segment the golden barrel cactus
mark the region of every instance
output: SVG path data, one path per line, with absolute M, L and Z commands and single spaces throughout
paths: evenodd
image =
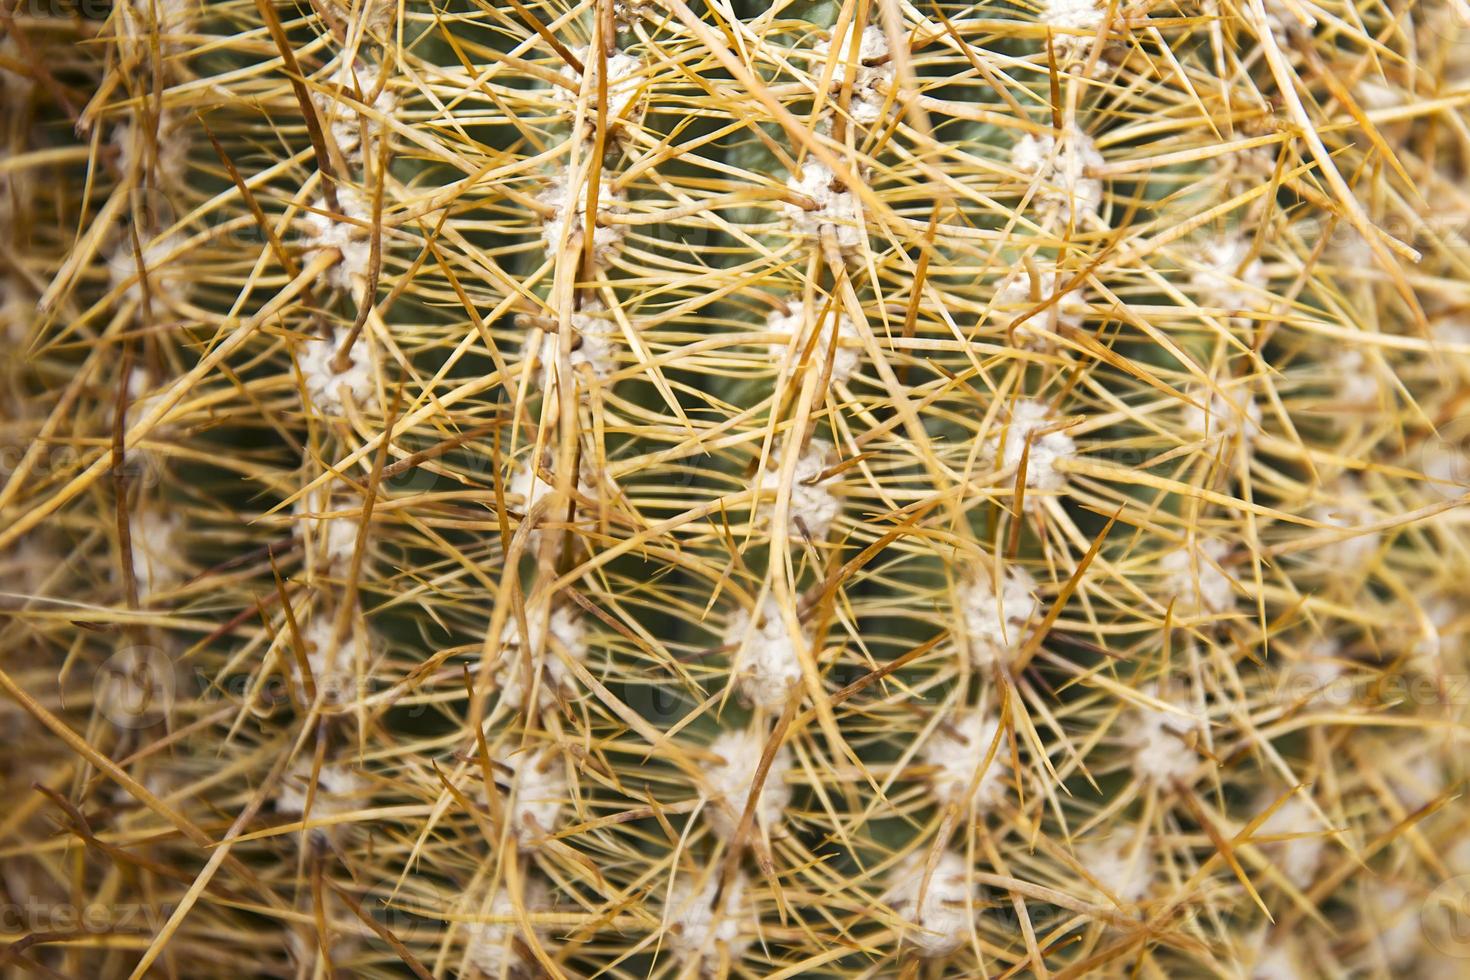
M 1470 13 L 1462 2 L 712 0 L 224 0 L 32 0 L 0 9 L 0 304 L 5 376 L 0 492 L 1 956 L 6 974 L 75 977 L 555 977 L 1460 976 L 1470 959 L 1459 914 L 1470 885 L 1464 804 L 1470 380 Z

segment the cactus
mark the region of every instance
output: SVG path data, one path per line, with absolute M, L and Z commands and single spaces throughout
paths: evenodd
M 1336 976 L 1457 975 L 1470 951 L 1455 926 L 1470 874 L 1461 791 L 1465 712 L 1466 262 L 1469 28 L 1461 4 L 1258 0 L 1198 3 L 593 0 L 118 3 L 0 10 L 0 229 L 6 452 L 0 499 L 0 618 L 5 970 L 56 976 Z

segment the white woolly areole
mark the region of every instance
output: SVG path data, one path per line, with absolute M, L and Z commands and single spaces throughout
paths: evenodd
M 1338 352 L 1330 361 L 1330 376 L 1335 386 L 1337 400 L 1347 407 L 1365 409 L 1373 408 L 1380 403 L 1382 386 L 1371 362 L 1361 350 L 1350 348 Z
M 1315 877 L 1325 850 L 1324 828 L 1309 804 L 1294 794 L 1282 803 L 1254 832 L 1255 839 L 1262 842 L 1264 838 L 1281 837 L 1287 839 L 1260 843 L 1289 882 L 1300 889 L 1308 886 Z
M 1251 258 L 1252 240 L 1242 235 L 1237 234 L 1213 239 L 1201 244 L 1195 257 L 1200 267 L 1191 274 L 1191 282 L 1203 305 L 1229 311 L 1260 309 L 1263 301 L 1263 295 L 1269 280 L 1260 258 Z
M 1343 479 L 1340 483 L 1331 503 L 1315 507 L 1307 514 L 1310 518 L 1330 527 L 1353 529 L 1376 522 L 1379 518 L 1370 501 L 1354 481 Z M 1316 561 L 1333 571 L 1334 575 L 1361 572 L 1378 552 L 1382 539 L 1381 532 L 1374 531 L 1351 536 L 1316 549 L 1312 554 Z M 1323 533 L 1318 530 L 1307 533 Z
M 1025 627 L 1039 612 L 1040 604 L 1035 594 L 1036 582 L 1021 568 L 1008 568 L 997 581 L 988 572 L 959 587 L 960 609 L 971 659 L 978 668 L 987 672 L 997 665 L 1008 665 L 1019 650 L 1025 637 Z
M 391 28 L 395 25 L 398 5 L 397 0 L 326 0 L 329 4 L 337 9 L 339 15 L 356 17 L 361 16 L 362 26 L 370 32 L 388 36 L 391 44 Z
M 555 494 L 555 483 L 544 480 L 539 471 L 532 466 L 530 457 L 526 457 L 519 461 L 508 482 L 506 493 L 520 499 L 520 512 L 528 515 L 543 499 Z M 584 456 L 579 471 L 576 492 L 584 496 L 591 497 L 596 496 L 595 475 L 588 466 Z M 558 513 L 543 515 L 543 519 L 558 521 L 565 520 L 562 508 L 557 506 Z
M 542 478 L 541 472 L 533 469 L 530 457 L 523 457 L 512 472 L 506 487 L 507 496 L 519 499 L 507 501 L 511 508 L 518 511 L 524 522 L 543 501 L 550 498 L 534 519 L 537 526 L 529 534 L 527 548 L 533 552 L 539 549 L 544 533 L 559 534 L 567 524 L 568 507 L 569 501 L 555 498 L 556 487 L 554 474 L 547 472 L 550 482 Z M 583 454 L 580 462 L 575 494 L 596 501 L 599 496 L 599 477 L 589 462 L 588 454 Z M 584 527 L 590 524 L 584 517 L 590 512 L 587 506 L 578 506 L 575 511 L 576 519 L 573 526 Z M 553 525 L 552 529 L 545 532 L 539 527 L 544 524 Z
M 892 68 L 885 68 L 881 70 L 871 70 L 870 81 L 863 89 L 855 89 L 848 108 L 855 123 L 865 126 L 871 126 L 881 120 L 886 98 L 879 85 L 880 81 L 891 83 L 893 76 Z
M 154 765 L 138 773 L 133 774 L 146 789 L 161 799 L 173 796 L 186 785 L 187 779 L 179 771 Z M 129 661 L 119 665 L 118 675 L 128 675 L 139 670 L 142 684 L 151 685 L 153 680 L 141 676 L 157 669 L 158 662 L 145 653 L 136 658 L 129 657 Z M 122 807 L 142 807 L 128 790 L 119 785 L 114 785 L 109 795 L 115 804 Z M 5 731 L 7 718 L 5 711 L 0 710 L 0 731 Z M 139 690 L 139 701 L 129 702 L 136 704 L 155 691 Z M 121 652 L 119 656 L 138 652 L 136 648 Z M 20 709 L 26 720 L 30 718 L 29 714 Z M 14 729 L 15 736 L 20 736 L 21 730 Z
M 486 977 L 493 978 L 516 975 L 525 965 L 522 955 L 514 942 L 515 928 L 511 923 L 494 923 L 475 922 L 464 925 L 468 961 Z M 497 896 L 490 910 L 490 914 L 509 918 L 515 914 L 513 902 L 503 889 Z
M 1044 0 L 1038 15 L 1038 22 L 1060 31 L 1077 31 L 1095 34 L 1103 22 L 1105 11 L 1095 0 Z M 1093 39 L 1084 34 L 1058 33 L 1053 36 L 1054 44 L 1062 53 L 1089 46 Z
M 722 943 L 732 965 L 741 960 L 755 938 L 756 926 L 754 911 L 745 900 L 747 881 L 744 873 L 736 873 L 717 908 L 716 903 L 721 877 L 716 869 L 707 874 L 697 893 L 689 879 L 680 879 L 674 884 L 665 915 L 668 943 L 680 960 L 687 963 L 703 959 L 707 976 L 714 971 L 721 960 L 717 946 Z
M 170 192 L 184 185 L 188 174 L 189 154 L 194 134 L 185 121 L 172 112 L 164 110 L 159 117 L 154 145 L 156 155 L 149 155 L 148 144 L 151 136 L 133 121 L 123 122 L 112 130 L 111 140 L 118 153 L 116 164 L 121 174 L 131 174 L 135 165 L 140 173 L 152 177 L 152 187 Z
M 549 749 L 539 752 L 517 752 L 502 755 L 495 761 L 512 772 L 509 779 L 509 799 L 505 814 L 511 825 L 511 831 L 522 850 L 534 849 L 546 835 L 554 833 L 558 816 L 569 797 L 564 763 L 557 753 Z
M 1367 912 L 1367 919 L 1374 924 L 1374 939 L 1388 966 L 1402 971 L 1414 961 L 1423 943 L 1424 935 L 1420 911 L 1421 904 L 1404 886 L 1394 883 L 1380 883 L 1371 892 L 1373 908 Z
M 160 47 L 164 55 L 181 51 L 184 44 L 180 41 L 170 39 L 170 35 L 188 34 L 194 30 L 195 4 L 192 0 L 124 0 L 113 5 L 117 20 L 116 27 L 119 37 L 142 43 L 148 42 L 154 29 L 163 39 Z
M 154 391 L 146 371 L 136 367 L 130 374 L 127 381 L 128 403 L 125 415 L 125 427 L 129 429 L 140 420 L 148 415 L 164 396 L 164 390 Z M 155 424 L 151 432 L 156 434 L 165 428 L 166 415 Z M 132 450 L 146 455 L 151 452 L 147 448 L 139 446 Z
M 520 498 L 522 514 L 529 514 L 542 499 L 554 493 L 554 485 L 542 479 L 537 469 L 533 467 L 530 460 L 526 459 L 521 461 L 511 475 L 507 489 L 509 494 Z
M 183 581 L 184 573 L 177 563 L 180 550 L 179 533 L 181 529 L 180 521 L 173 515 L 164 516 L 148 509 L 133 514 L 130 524 L 130 541 L 133 573 L 140 602 L 156 593 L 165 591 Z
M 341 91 L 313 92 L 312 98 L 322 119 L 327 122 L 334 142 L 349 164 L 360 167 L 362 163 L 362 131 L 366 129 L 370 139 L 376 139 L 383 126 L 371 115 L 360 110 L 355 103 L 368 104 L 376 115 L 385 119 L 397 115 L 398 99 L 386 84 L 374 98 L 373 93 L 379 89 L 381 78 L 379 66 L 359 61 L 355 65 L 342 60 L 330 75 L 330 83 Z
M 311 619 L 301 630 L 308 665 L 318 695 L 327 703 L 340 703 L 352 700 L 356 674 L 355 664 L 359 643 L 366 649 L 366 640 L 357 625 L 355 616 L 342 639 L 338 640 L 335 630 L 335 616 L 323 611 Z M 293 675 L 299 683 L 304 683 L 292 653 L 288 651 L 285 656 L 291 662 Z
M 921 850 L 893 870 L 895 884 L 888 894 L 895 915 L 912 926 L 902 931 L 903 940 L 924 957 L 942 957 L 954 952 L 966 942 L 972 932 L 977 890 L 970 882 L 969 869 L 963 857 L 949 850 L 942 854 L 926 884 L 924 874 L 929 855 Z
M 1220 158 L 1218 167 L 1225 177 L 1225 183 L 1231 194 L 1240 193 L 1270 181 L 1275 174 L 1277 159 L 1277 150 L 1257 147 L 1239 151 Z
M 309 757 L 299 758 L 278 785 L 274 802 L 277 812 L 284 816 L 295 816 L 313 820 L 328 818 L 355 811 L 365 805 L 366 782 L 350 769 L 339 765 L 323 764 L 318 774 L 309 814 L 306 807 L 308 794 L 311 789 L 313 762 Z
M 1276 942 L 1260 951 L 1251 969 L 1250 980 L 1308 980 L 1309 974 L 1301 967 L 1294 949 L 1294 944 L 1283 942 Z
M 655 0 L 614 0 L 613 7 L 614 18 L 624 27 L 631 27 L 632 23 L 638 19 L 655 6 Z
M 1432 330 L 1433 339 L 1438 344 L 1470 346 L 1470 319 L 1462 316 L 1452 316 L 1433 325 Z
M 788 631 L 779 604 L 769 595 L 759 610 L 759 620 L 752 631 L 751 613 L 742 607 L 731 615 L 725 634 L 725 644 L 735 648 L 732 654 L 732 666 L 740 693 L 752 703 L 771 710 L 778 710 L 783 707 L 792 688 L 800 684 L 803 676 L 794 642 Z M 803 629 L 803 643 L 807 635 Z
M 28 75 L 5 67 L 0 67 L 0 104 L 7 106 L 8 110 L 18 115 L 29 102 L 37 82 Z M 0 58 L 10 62 L 24 65 L 25 61 L 13 36 L 8 32 L 0 41 Z
M 1034 281 L 1026 268 L 1016 268 L 997 285 L 991 307 L 1008 325 L 1011 320 L 1051 298 L 1057 291 L 1059 280 L 1053 263 L 1040 264 Z M 1050 346 L 1052 339 L 1063 327 L 1077 329 L 1083 325 L 1088 307 L 1079 290 L 1072 290 L 1060 297 L 1044 310 L 1015 325 L 1012 331 L 1014 342 L 1021 348 L 1043 350 Z M 1038 294 L 1033 298 L 1033 284 Z
M 1355 275 L 1372 274 L 1377 268 L 1377 260 L 1370 244 L 1360 233 L 1353 229 L 1339 229 L 1341 237 L 1333 241 L 1327 252 L 1333 265 L 1345 273 Z M 1268 154 L 1269 162 L 1258 176 L 1268 180 L 1273 176 L 1275 168 L 1275 155 Z
M 16 278 L 8 276 L 0 278 L 0 337 L 13 344 L 23 343 L 29 335 L 36 311 L 36 303 L 27 301 L 28 288 Z M 4 195 L 4 188 L 0 185 L 0 196 Z M 0 223 L 3 223 L 3 214 L 0 214 Z
M 815 540 L 824 540 L 832 524 L 842 511 L 841 500 L 829 489 L 837 482 L 835 478 L 819 479 L 828 466 L 833 450 L 831 443 L 813 438 L 806 444 L 795 464 L 789 498 L 788 535 L 799 542 L 806 534 Z M 779 453 L 770 460 L 770 466 L 761 473 L 760 489 L 775 494 L 780 488 L 782 460 Z M 768 506 L 774 506 L 774 498 Z
M 1203 612 L 1218 613 L 1231 609 L 1235 603 L 1235 591 L 1233 583 L 1219 565 L 1231 549 L 1223 542 L 1212 539 L 1205 539 L 1170 551 L 1160 560 L 1160 569 L 1164 573 L 1163 594 L 1174 599 L 1176 613 L 1191 615 Z
M 1107 897 L 1123 905 L 1131 905 L 1140 901 L 1152 887 L 1154 871 L 1148 843 L 1136 844 L 1130 841 L 1111 840 L 1104 842 L 1095 842 L 1079 847 L 1077 854 L 1078 862 L 1099 884 Z
M 1064 222 L 1080 222 L 1087 216 L 1097 217 L 1103 200 L 1103 185 L 1100 179 L 1085 175 L 1088 169 L 1103 166 L 1105 161 L 1091 137 L 1074 126 L 1065 130 L 1060 141 L 1050 136 L 1027 134 L 1014 144 L 1011 154 L 1012 165 L 1024 175 L 1037 178 L 1042 182 L 1035 197 L 1039 204 L 1055 210 Z
M 709 745 L 709 751 L 724 762 L 711 762 L 707 774 L 710 796 L 705 812 L 715 833 L 723 839 L 731 838 L 739 826 L 765 747 L 765 739 L 757 732 L 741 729 L 723 732 Z M 790 803 L 792 791 L 785 781 L 791 762 L 791 753 L 783 744 L 773 756 L 755 806 L 755 821 L 751 832 L 758 834 L 763 831 L 774 837 L 780 829 L 784 812 Z
M 890 57 L 890 47 L 885 33 L 880 26 L 870 25 L 863 30 L 858 41 L 857 63 L 853 78 L 849 108 L 852 118 L 860 124 L 871 125 L 880 118 L 886 98 L 885 90 L 892 86 L 895 73 Z M 834 91 L 840 90 L 847 78 L 855 22 L 850 21 L 835 48 L 826 40 L 818 41 L 813 48 L 813 54 L 822 64 L 831 56 L 835 62 L 831 82 Z M 812 68 L 813 77 L 817 79 L 821 64 Z
M 496 980 L 508 976 L 517 976 L 529 965 L 514 940 L 519 931 L 516 923 L 510 921 L 515 915 L 515 906 L 508 892 L 503 887 L 495 895 L 484 912 L 476 908 L 476 914 L 484 914 L 505 920 L 500 922 L 474 922 L 464 925 L 467 959 L 489 980 Z M 546 886 L 540 878 L 527 878 L 522 902 L 529 911 L 546 904 Z M 548 943 L 543 930 L 535 929 L 535 934 L 544 947 Z
M 1234 438 L 1238 434 L 1243 444 L 1249 444 L 1261 427 L 1262 414 L 1249 389 L 1241 384 L 1218 391 L 1199 387 L 1191 392 L 1191 400 L 1197 404 L 1184 404 L 1180 420 L 1182 430 L 1187 433 L 1206 437 L 1213 440 Z
M 890 49 L 886 35 L 880 26 L 870 24 L 864 28 L 858 40 L 858 48 L 856 60 L 859 64 L 870 65 L 888 60 L 890 56 Z M 852 48 L 853 32 L 857 21 L 850 19 L 836 48 L 835 76 L 843 79 Z M 814 47 L 814 52 L 824 58 L 832 51 L 830 43 L 821 39 Z
M 573 366 L 587 364 L 599 380 L 605 380 L 617 370 L 620 353 L 620 343 L 621 331 L 616 321 L 610 317 L 601 301 L 593 299 L 585 302 L 580 310 L 571 316 L 571 325 L 582 343 L 572 355 Z
M 1131 714 L 1131 725 L 1125 737 L 1133 749 L 1133 770 L 1141 780 L 1164 783 L 1174 780 L 1189 781 L 1198 765 L 1199 757 L 1189 742 L 1200 734 L 1201 724 L 1187 705 L 1173 699 L 1165 699 L 1167 703 L 1187 712 L 1183 715 L 1146 706 L 1136 707 Z M 1155 684 L 1144 687 L 1144 693 L 1157 698 L 1158 694 Z
M 1430 753 L 1404 744 L 1386 746 L 1381 757 L 1389 786 L 1407 811 L 1414 811 L 1428 804 L 1442 794 L 1446 785 L 1446 779 L 1443 769 Z
M 856 249 L 866 239 L 862 220 L 862 207 L 856 194 L 849 188 L 834 189 L 834 173 L 819 161 L 809 158 L 801 166 L 799 172 L 788 178 L 786 185 L 788 189 L 816 203 L 812 211 L 791 202 L 783 202 L 783 211 L 790 227 L 796 234 L 814 241 L 820 240 L 822 226 L 832 226 L 835 243 L 842 250 Z
M 562 246 L 563 238 L 580 248 L 586 223 L 587 191 L 584 179 L 574 188 L 564 173 L 553 178 L 547 187 L 537 198 L 540 202 L 551 207 L 553 214 L 543 219 L 542 238 L 547 256 L 554 258 Z M 625 225 L 602 222 L 609 216 L 625 213 L 625 196 L 604 178 L 600 180 L 597 203 L 599 222 L 593 232 L 593 257 L 596 264 L 604 266 L 611 262 L 623 248 L 626 235 Z
M 361 283 L 367 283 L 371 269 L 371 230 L 373 214 L 371 203 L 351 187 L 339 184 L 335 190 L 341 217 L 333 214 L 324 199 L 319 199 L 314 206 L 317 210 L 303 211 L 298 218 L 303 249 L 308 253 L 336 248 L 342 257 L 326 271 L 324 278 L 330 286 L 351 292 Z
M 574 606 L 562 605 L 555 609 L 548 618 L 543 607 L 527 614 L 527 629 L 530 633 L 529 642 L 523 637 L 519 621 L 513 618 L 504 627 L 494 674 L 500 693 L 500 703 L 514 709 L 523 706 L 527 693 L 527 680 L 539 671 L 544 671 L 539 681 L 537 702 L 542 711 L 556 703 L 557 694 L 575 691 L 575 677 L 549 645 L 549 638 L 557 641 L 574 661 L 585 662 L 587 653 L 586 625 Z M 530 662 L 530 675 L 527 669 L 527 657 Z
M 348 568 L 359 537 L 359 521 L 354 517 L 311 517 L 303 515 L 328 512 L 337 509 L 332 503 L 330 491 L 322 486 L 303 495 L 292 508 L 299 519 L 294 530 L 305 546 L 312 549 L 329 571 L 339 572 Z
M 984 810 L 1000 801 L 1007 792 L 1006 780 L 1012 768 L 1005 738 L 997 739 L 999 720 L 980 710 L 967 710 L 951 717 L 945 726 L 938 727 L 923 746 L 922 757 L 925 764 L 935 768 L 931 779 L 935 796 L 944 803 L 973 804 L 977 810 Z M 976 786 L 973 797 L 966 797 L 973 781 Z M 979 779 L 975 778 L 983 763 L 986 767 Z M 987 765 L 986 759 L 994 743 L 995 749 Z
M 1058 463 L 1076 457 L 1076 446 L 1072 438 L 1061 430 L 1043 431 L 1052 428 L 1057 422 L 1043 403 L 1029 400 L 1020 400 L 1011 405 L 1009 421 L 997 423 L 1000 431 L 986 442 L 984 457 L 987 462 L 1013 472 L 1019 465 L 1023 454 L 1027 452 L 1026 488 L 1057 491 L 1066 485 L 1066 477 L 1057 467 Z
M 640 100 L 644 62 L 639 58 L 620 51 L 607 53 L 606 118 L 609 125 L 627 121 L 635 121 L 641 114 Z M 559 110 L 570 114 L 578 104 L 583 76 L 570 65 L 564 65 L 558 74 L 572 86 L 553 85 L 550 92 L 551 98 Z M 588 92 L 587 120 L 596 123 L 599 64 L 589 47 L 574 47 L 570 50 L 587 69 L 586 87 Z
M 816 325 L 819 335 L 806 362 L 806 369 L 820 372 L 825 370 L 828 357 L 832 360 L 830 384 L 845 384 L 858 368 L 861 354 L 855 343 L 851 345 L 840 343 L 845 340 L 859 342 L 860 336 L 854 323 L 849 316 L 828 309 L 818 320 Z M 809 339 L 802 310 L 796 307 L 789 313 L 774 311 L 767 317 L 766 332 L 790 335 L 795 340 L 768 344 L 769 355 L 779 363 L 787 358 L 788 351 L 792 351 L 786 374 L 794 374 L 801 366 L 800 357 Z M 836 352 L 832 352 L 834 320 L 839 343 Z
M 155 312 L 176 307 L 186 301 L 192 290 L 188 277 L 171 264 L 185 240 L 181 235 L 167 234 L 143 245 L 142 264 L 146 271 L 150 307 Z M 107 266 L 112 289 L 122 289 L 122 298 L 137 304 L 142 304 L 143 294 L 137 258 L 129 235 L 123 239 L 107 258 Z
M 1442 666 L 1437 662 L 1448 652 L 1447 643 L 1460 617 L 1460 605 L 1459 600 L 1441 592 L 1422 600 L 1422 619 L 1420 625 L 1420 635 L 1413 644 L 1411 654 L 1417 669 L 1432 674 L 1438 673 Z
M 1273 36 L 1280 47 L 1291 49 L 1293 35 L 1311 31 L 1317 26 L 1317 19 L 1310 11 L 1308 3 L 1301 2 L 1292 5 L 1279 0 L 1263 0 L 1263 8 L 1266 16 L 1264 26 Z M 1239 8 L 1247 21 L 1254 24 L 1254 8 L 1248 4 Z
M 309 401 L 317 410 L 327 414 L 339 414 L 344 404 L 342 394 L 344 388 L 358 407 L 365 406 L 374 391 L 373 359 L 369 342 L 365 335 L 360 335 L 349 350 L 349 367 L 340 373 L 334 370 L 332 364 L 341 345 L 349 334 L 346 329 L 336 329 L 331 338 L 312 337 L 298 347 L 297 360 Z
M 55 549 L 43 542 L 38 535 L 32 533 L 22 537 L 0 554 L 0 573 L 8 583 L 7 591 L 29 596 L 39 595 L 58 568 L 64 567 L 65 562 Z M 0 699 L 0 739 L 6 738 L 6 721 L 18 721 L 29 727 L 33 722 L 32 716 L 9 698 Z M 113 583 L 120 594 L 122 586 L 120 573 L 113 573 Z
M 620 341 L 621 333 L 615 321 L 605 315 L 605 308 L 601 302 L 594 299 L 584 303 L 580 311 L 572 314 L 570 322 L 574 337 L 568 360 L 574 375 L 580 373 L 581 365 L 587 365 L 598 380 L 605 380 L 617 371 L 621 348 Z M 527 338 L 528 349 L 526 355 L 535 359 L 538 382 L 544 390 L 550 388 L 555 363 L 559 352 L 560 337 L 554 331 L 544 331 L 539 349 L 530 350 L 531 338 Z
M 1397 107 L 1404 103 L 1403 93 L 1370 77 L 1364 77 L 1354 86 L 1353 95 L 1363 109 L 1380 110 Z
M 1309 705 L 1331 703 L 1341 707 L 1352 692 L 1347 689 L 1338 690 L 1338 684 L 1345 672 L 1340 656 L 1340 644 L 1329 638 L 1318 638 L 1287 666 L 1285 674 L 1286 694 L 1292 701 L 1302 701 Z

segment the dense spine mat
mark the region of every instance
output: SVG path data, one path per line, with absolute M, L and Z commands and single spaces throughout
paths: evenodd
M 1470 967 L 1459 910 L 1470 894 L 1465 805 L 1470 454 L 1470 11 L 1464 3 L 1304 0 L 920 2 L 901 0 L 301 0 L 57 0 L 0 7 L 0 911 L 0 974 L 56 977 L 1454 977 Z

